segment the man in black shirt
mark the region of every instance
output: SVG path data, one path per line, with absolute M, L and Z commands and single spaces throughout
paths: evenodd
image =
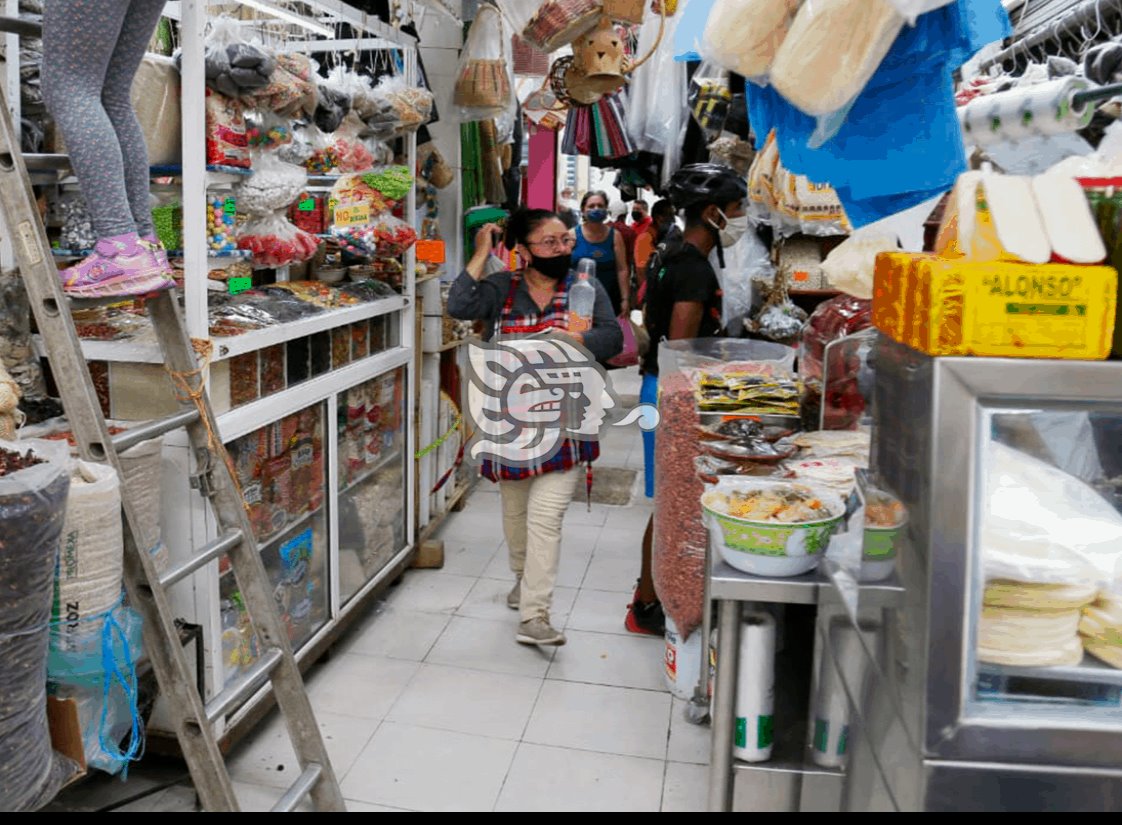
M 748 228 L 745 206 L 747 192 L 746 181 L 730 168 L 715 164 L 692 164 L 679 170 L 670 181 L 669 194 L 675 208 L 683 212 L 686 224 L 680 243 L 664 244 L 653 254 L 648 270 L 645 304 L 645 324 L 650 337 L 650 348 L 642 364 L 643 382 L 640 401 L 657 403 L 658 347 L 660 341 L 718 336 L 721 332 L 721 292 L 717 275 L 707 259 L 714 248 L 723 262 L 722 248 L 734 245 Z M 664 633 L 664 616 L 654 588 L 651 566 L 653 517 L 647 525 L 643 541 L 641 577 L 625 621 L 626 628 L 632 632 L 656 635 Z M 654 433 L 643 432 L 647 497 L 654 496 Z

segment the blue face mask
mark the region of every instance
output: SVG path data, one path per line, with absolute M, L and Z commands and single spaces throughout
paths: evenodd
M 607 220 L 608 214 L 607 210 L 605 209 L 594 208 L 589 210 L 585 213 L 585 218 L 588 222 L 595 223 L 603 223 Z

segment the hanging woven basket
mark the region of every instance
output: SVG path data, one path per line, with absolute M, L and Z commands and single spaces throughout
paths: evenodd
M 597 0 L 546 0 L 526 26 L 522 34 L 525 39 L 545 53 L 549 54 L 569 44 L 584 32 L 594 26 L 602 13 L 602 4 Z
M 603 7 L 604 14 L 612 20 L 635 24 L 639 24 L 643 22 L 646 6 L 646 0 L 604 0 Z

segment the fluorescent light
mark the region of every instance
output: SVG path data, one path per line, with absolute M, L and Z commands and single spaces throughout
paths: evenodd
M 335 34 L 331 28 L 303 17 L 291 11 L 273 5 L 262 0 L 240 0 L 241 4 L 258 10 L 285 21 L 302 27 L 324 37 L 331 37 Z

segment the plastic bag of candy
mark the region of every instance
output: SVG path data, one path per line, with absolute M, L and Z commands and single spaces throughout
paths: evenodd
M 368 205 L 372 216 L 390 211 L 395 207 L 397 202 L 388 198 L 380 191 L 365 181 L 367 175 L 349 174 L 341 177 L 333 185 L 330 196 L 337 204 L 350 205 L 362 203 Z
M 414 132 L 427 122 L 431 116 L 434 100 L 432 93 L 426 89 L 409 85 L 402 75 L 385 75 L 375 88 L 375 93 L 381 95 L 392 109 L 395 122 L 393 132 L 395 136 Z
M 213 21 L 205 43 L 204 59 L 206 86 L 234 99 L 267 86 L 275 70 L 276 64 L 275 58 L 263 48 L 245 41 L 238 23 L 230 18 L 222 16 Z
M 205 110 L 206 114 L 206 149 L 207 163 L 211 165 L 221 165 L 245 168 L 250 168 L 250 158 L 243 105 L 237 100 L 227 97 L 208 88 L 206 92 Z
M 286 220 L 282 213 L 272 213 L 249 220 L 238 231 L 238 247 L 252 252 L 255 264 L 275 267 L 308 260 L 316 253 L 320 240 L 314 236 L 301 230 Z
M 351 110 L 352 103 L 351 96 L 338 80 L 330 78 L 317 83 L 318 102 L 313 119 L 314 124 L 324 132 L 331 133 L 338 129 L 347 115 Z
M 414 177 L 407 166 L 386 166 L 370 171 L 362 176 L 363 181 L 369 186 L 383 194 L 387 199 L 397 202 L 404 200 L 414 185 Z
M 370 225 L 336 230 L 336 234 L 344 250 L 363 257 L 398 257 L 414 245 L 417 238 L 415 230 L 406 222 L 389 213 L 385 213 L 374 217 Z
M 275 150 L 291 144 L 293 140 L 293 132 L 290 120 L 281 117 L 272 112 L 267 111 L 263 112 L 254 111 L 246 115 L 248 145 L 254 149 L 267 150 Z
M 312 63 L 307 56 L 296 53 L 285 53 L 277 56 L 275 68 L 266 87 L 256 90 L 251 93 L 259 108 L 264 108 L 283 116 L 295 117 L 302 114 L 311 117 L 314 113 L 319 101 Z
M 305 166 L 308 172 L 314 175 L 331 175 L 337 173 L 339 160 L 334 140 L 331 135 L 325 133 L 317 127 L 310 127 L 306 132 L 310 152 L 305 161 Z
M 237 194 L 238 207 L 249 216 L 269 214 L 286 208 L 300 197 L 308 185 L 307 171 L 302 167 L 282 161 L 274 152 L 259 152 L 254 154 L 252 175 L 239 186 Z

